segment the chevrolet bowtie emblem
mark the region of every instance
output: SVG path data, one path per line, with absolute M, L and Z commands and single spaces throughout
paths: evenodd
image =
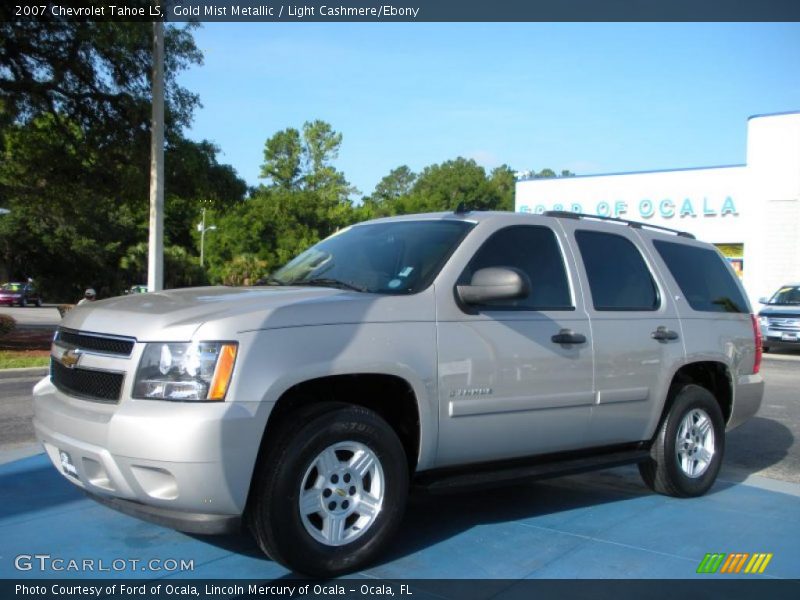
M 80 350 L 74 349 L 69 349 L 64 351 L 60 358 L 60 362 L 65 366 L 69 368 L 73 368 L 78 364 L 80 357 Z

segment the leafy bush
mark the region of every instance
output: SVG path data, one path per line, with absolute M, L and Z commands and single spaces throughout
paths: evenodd
M 75 304 L 58 304 L 57 309 L 62 319 L 64 317 L 66 313 L 70 310 L 75 307 Z
M 0 337 L 4 336 L 11 332 L 16 326 L 16 321 L 12 316 L 4 314 L 0 314 Z

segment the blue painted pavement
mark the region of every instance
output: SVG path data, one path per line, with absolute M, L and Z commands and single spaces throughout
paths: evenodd
M 695 499 L 675 499 L 651 494 L 641 483 L 634 467 L 485 491 L 443 496 L 412 495 L 401 533 L 378 563 L 353 577 L 399 579 L 491 578 L 519 580 L 530 578 L 731 578 L 737 575 L 698 575 L 695 570 L 706 553 L 768 552 L 774 555 L 764 574 L 738 576 L 800 579 L 800 485 L 775 482 L 766 487 L 721 479 L 707 496 Z M 263 556 L 249 536 L 204 537 L 187 535 L 128 517 L 91 501 L 59 474 L 42 453 L 0 465 L 0 578 L 88 577 L 175 578 L 281 578 L 293 575 Z M 110 565 L 113 559 L 148 561 L 170 559 L 193 561 L 192 572 L 156 572 L 126 567 L 123 572 L 16 571 L 14 561 L 19 554 L 47 554 L 65 561 L 91 559 Z

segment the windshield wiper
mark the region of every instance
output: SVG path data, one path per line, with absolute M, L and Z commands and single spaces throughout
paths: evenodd
M 292 285 L 303 286 L 311 286 L 330 287 L 351 290 L 361 292 L 367 292 L 367 289 L 354 284 L 331 278 L 314 278 L 309 280 L 296 282 Z
M 287 283 L 271 276 L 267 276 L 256 281 L 255 285 L 265 285 L 284 286 L 288 285 Z

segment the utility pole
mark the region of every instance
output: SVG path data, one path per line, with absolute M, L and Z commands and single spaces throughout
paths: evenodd
M 149 241 L 148 266 L 148 279 L 147 284 L 150 292 L 163 290 L 164 275 L 163 264 L 164 224 L 164 26 L 161 20 L 153 22 L 152 108 L 151 137 L 150 196 Z

